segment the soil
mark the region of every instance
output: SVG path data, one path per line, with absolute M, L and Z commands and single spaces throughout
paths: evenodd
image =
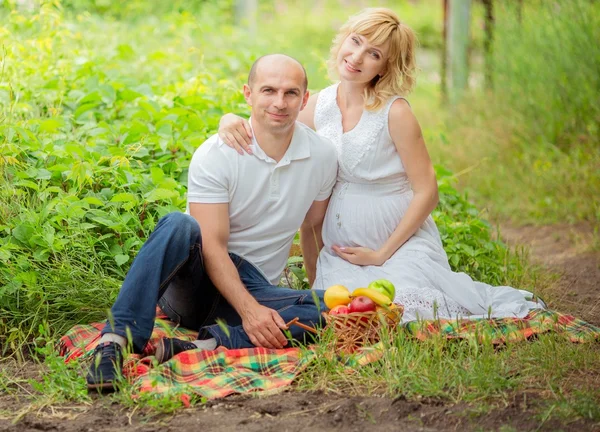
M 553 279 L 544 290 L 543 298 L 548 300 L 549 307 L 564 313 L 569 313 L 595 325 L 600 325 L 600 249 L 598 228 L 590 224 L 581 223 L 576 225 L 561 224 L 542 226 L 529 226 L 517 227 L 503 226 L 500 231 L 503 238 L 510 246 L 526 246 L 529 250 L 529 258 L 532 263 L 542 266 L 546 274 L 550 274 Z
M 99 396 L 91 406 L 85 405 L 54 406 L 26 414 L 14 425 L 7 419 L 0 418 L 0 432 L 33 431 L 151 431 L 162 432 L 184 430 L 200 430 L 204 432 L 244 430 L 248 432 L 327 431 L 361 432 L 366 430 L 387 431 L 452 431 L 497 430 L 501 427 L 505 430 L 572 431 L 595 430 L 592 423 L 579 420 L 567 423 L 552 418 L 545 422 L 531 413 L 531 409 L 539 405 L 539 400 L 534 396 L 524 393 L 515 395 L 507 405 L 494 408 L 486 413 L 476 412 L 465 404 L 452 405 L 435 400 L 408 401 L 404 399 L 336 395 L 319 392 L 301 392 L 289 390 L 274 396 L 233 396 L 220 401 L 209 402 L 205 406 L 181 410 L 173 415 L 153 415 L 148 412 L 132 412 Z M 0 398 L 4 408 L 19 410 L 19 405 L 12 402 L 13 406 Z
M 538 392 L 522 392 L 511 395 L 508 403 L 493 404 L 486 410 L 476 409 L 465 403 L 454 404 L 433 399 L 408 400 L 402 397 L 395 399 L 384 397 L 347 395 L 321 392 L 302 392 L 292 387 L 274 395 L 237 395 L 179 411 L 174 414 L 157 414 L 149 409 L 129 409 L 113 402 L 107 397 L 95 396 L 92 404 L 73 404 L 31 410 L 26 398 L 17 399 L 0 393 L 0 432 L 27 431 L 150 431 L 164 432 L 180 430 L 225 431 L 236 430 L 264 432 L 307 431 L 454 431 L 495 430 L 540 431 L 600 431 L 600 424 L 580 419 L 545 419 L 537 413 L 547 404 Z M 530 260 L 544 268 L 551 281 L 544 294 L 551 308 L 576 315 L 594 324 L 600 324 L 600 252 L 594 244 L 593 228 L 588 225 L 556 225 L 541 227 L 503 227 L 501 231 L 505 240 L 512 246 L 524 245 L 530 248 Z M 14 372 L 19 375 L 37 373 L 27 365 Z

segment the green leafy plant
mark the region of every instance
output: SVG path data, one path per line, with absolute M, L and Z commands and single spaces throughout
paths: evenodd
M 11 13 L 3 27 L 8 42 L 2 64 L 3 83 L 0 87 L 2 118 L 0 129 L 0 331 L 4 353 L 17 347 L 36 336 L 39 323 L 48 322 L 53 332 L 62 333 L 75 323 L 102 319 L 115 298 L 131 262 L 160 217 L 185 208 L 187 166 L 194 150 L 215 131 L 220 116 L 225 112 L 248 113 L 239 89 L 257 49 L 242 39 L 243 32 L 233 29 L 227 37 L 241 44 L 235 51 L 218 54 L 208 48 L 226 43 L 217 31 L 185 14 L 173 15 L 167 21 L 151 23 L 162 39 L 161 50 L 145 38 L 147 25 L 103 20 L 93 15 L 80 16 L 75 24 L 56 3 L 44 3 L 34 15 Z M 491 282 L 503 281 L 506 271 L 506 247 L 491 239 L 490 229 L 472 205 L 453 187 L 451 174 L 438 167 L 442 202 L 435 215 L 453 268 L 473 273 L 476 278 Z M 289 259 L 287 283 L 296 289 L 308 288 L 301 257 Z M 92 42 L 100 32 L 128 36 L 107 40 L 101 47 Z M 20 49 L 27 40 L 33 41 L 29 50 Z
M 275 2 L 261 2 L 262 21 L 253 38 L 233 20 L 231 2 L 195 1 L 152 2 L 153 12 L 147 10 L 148 2 L 136 0 L 120 4 L 97 0 L 44 1 L 35 11 L 21 10 L 13 0 L 0 2 L 0 353 L 4 357 L 0 371 L 0 392 L 27 399 L 33 408 L 59 403 L 90 400 L 85 388 L 83 361 L 66 364 L 54 351 L 54 342 L 73 324 L 103 320 L 135 255 L 161 216 L 184 208 L 188 162 L 194 150 L 215 131 L 222 112 L 249 113 L 239 91 L 252 61 L 265 52 L 282 51 L 296 56 L 307 66 L 312 90 L 327 86 L 324 62 L 335 30 L 360 4 L 341 9 L 335 1 L 289 3 L 279 11 Z M 458 179 L 497 214 L 528 220 L 598 220 L 597 107 L 590 104 L 597 91 L 596 3 L 583 0 L 551 2 L 525 2 L 524 23 L 511 22 L 512 6 L 501 6 L 498 17 L 496 87 L 492 93 L 475 92 L 451 113 L 437 106 L 436 70 L 425 71 L 411 102 L 421 121 L 433 158 L 444 163 L 436 167 L 441 201 L 434 214 L 452 268 L 489 283 L 537 289 L 536 273 L 527 267 L 522 255 L 509 252 L 467 194 L 458 190 Z M 314 348 L 315 359 L 297 382 L 299 389 L 319 389 L 347 394 L 382 394 L 413 399 L 430 398 L 450 403 L 465 402 L 467 415 L 481 414 L 508 403 L 514 391 L 544 395 L 540 424 L 555 416 L 599 420 L 597 391 L 591 379 L 600 369 L 597 345 L 574 345 L 558 335 L 542 335 L 534 344 L 508 344 L 500 350 L 489 343 L 436 339 L 420 342 L 401 332 L 386 337 L 384 358 L 352 373 L 329 349 L 330 330 Z M 389 3 L 416 30 L 424 48 L 441 46 L 441 9 L 431 9 L 432 1 Z M 147 407 L 150 412 L 173 412 L 188 404 L 205 403 L 202 398 L 180 394 L 138 396 L 128 383 L 111 400 L 134 410 Z M 308 288 L 301 257 L 289 258 L 288 284 L 297 289 Z M 34 379 L 14 374 L 27 357 L 43 373 Z M 475 27 L 474 60 L 481 40 L 481 25 Z M 422 66 L 439 55 L 421 50 Z M 476 21 L 481 24 L 481 8 L 474 4 Z M 573 387 L 584 380 L 590 385 Z

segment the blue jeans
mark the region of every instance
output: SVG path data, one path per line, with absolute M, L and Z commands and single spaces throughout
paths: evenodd
M 243 328 L 241 318 L 215 287 L 205 271 L 202 253 L 201 231 L 198 222 L 190 216 L 182 213 L 171 213 L 161 219 L 133 262 L 111 311 L 111 316 L 101 333 L 115 333 L 128 338 L 130 333 L 135 352 L 142 352 L 150 337 L 154 326 L 156 305 L 158 304 L 170 319 L 184 327 L 199 330 L 199 339 L 216 338 L 217 344 L 230 348 L 254 348 Z M 229 253 L 230 258 L 238 270 L 241 280 L 259 304 L 276 310 L 286 322 L 296 317 L 304 324 L 312 326 L 322 325 L 321 312 L 324 308 L 322 291 L 300 291 L 271 285 L 253 264 L 234 254 Z M 307 332 L 297 326 L 290 326 L 292 339 L 302 342 L 309 340 Z M 224 325 L 216 324 L 217 320 L 222 321 Z

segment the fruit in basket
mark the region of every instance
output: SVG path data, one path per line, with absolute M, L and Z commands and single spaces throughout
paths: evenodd
M 369 298 L 379 306 L 383 306 L 387 307 L 392 304 L 392 300 L 386 295 L 380 292 L 370 288 L 358 288 L 351 294 L 356 297 L 364 296 Z
M 376 310 L 377 304 L 373 300 L 366 296 L 355 296 L 350 303 L 349 308 L 350 313 L 359 312 L 371 312 Z
M 377 307 L 377 312 L 385 315 L 389 319 L 393 322 L 397 323 L 402 315 L 403 309 L 402 307 L 392 303 L 390 306 L 382 307 L 381 306 Z
M 341 285 L 333 285 L 326 290 L 324 296 L 324 301 L 326 306 L 330 309 L 340 305 L 348 305 L 351 300 L 351 295 L 349 291 L 345 286 Z
M 376 291 L 380 292 L 388 297 L 393 302 L 395 295 L 395 286 L 389 280 L 385 279 L 379 279 L 371 282 L 367 287 Z
M 349 307 L 346 305 L 340 305 L 336 306 L 329 311 L 329 315 L 342 315 L 350 313 Z

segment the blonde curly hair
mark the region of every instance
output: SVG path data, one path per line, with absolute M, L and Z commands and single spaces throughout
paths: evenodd
M 416 37 L 412 29 L 400 21 L 398 17 L 392 10 L 385 8 L 367 8 L 350 18 L 340 29 L 333 41 L 327 65 L 330 76 L 334 80 L 338 79 L 337 57 L 343 43 L 350 34 L 357 34 L 363 36 L 373 45 L 380 46 L 389 40 L 389 49 L 387 57 L 387 64 L 382 75 L 374 78 L 365 90 L 365 109 L 375 111 L 381 108 L 389 98 L 395 95 L 406 95 L 412 91 L 416 82 L 416 67 L 415 52 L 417 41 Z

